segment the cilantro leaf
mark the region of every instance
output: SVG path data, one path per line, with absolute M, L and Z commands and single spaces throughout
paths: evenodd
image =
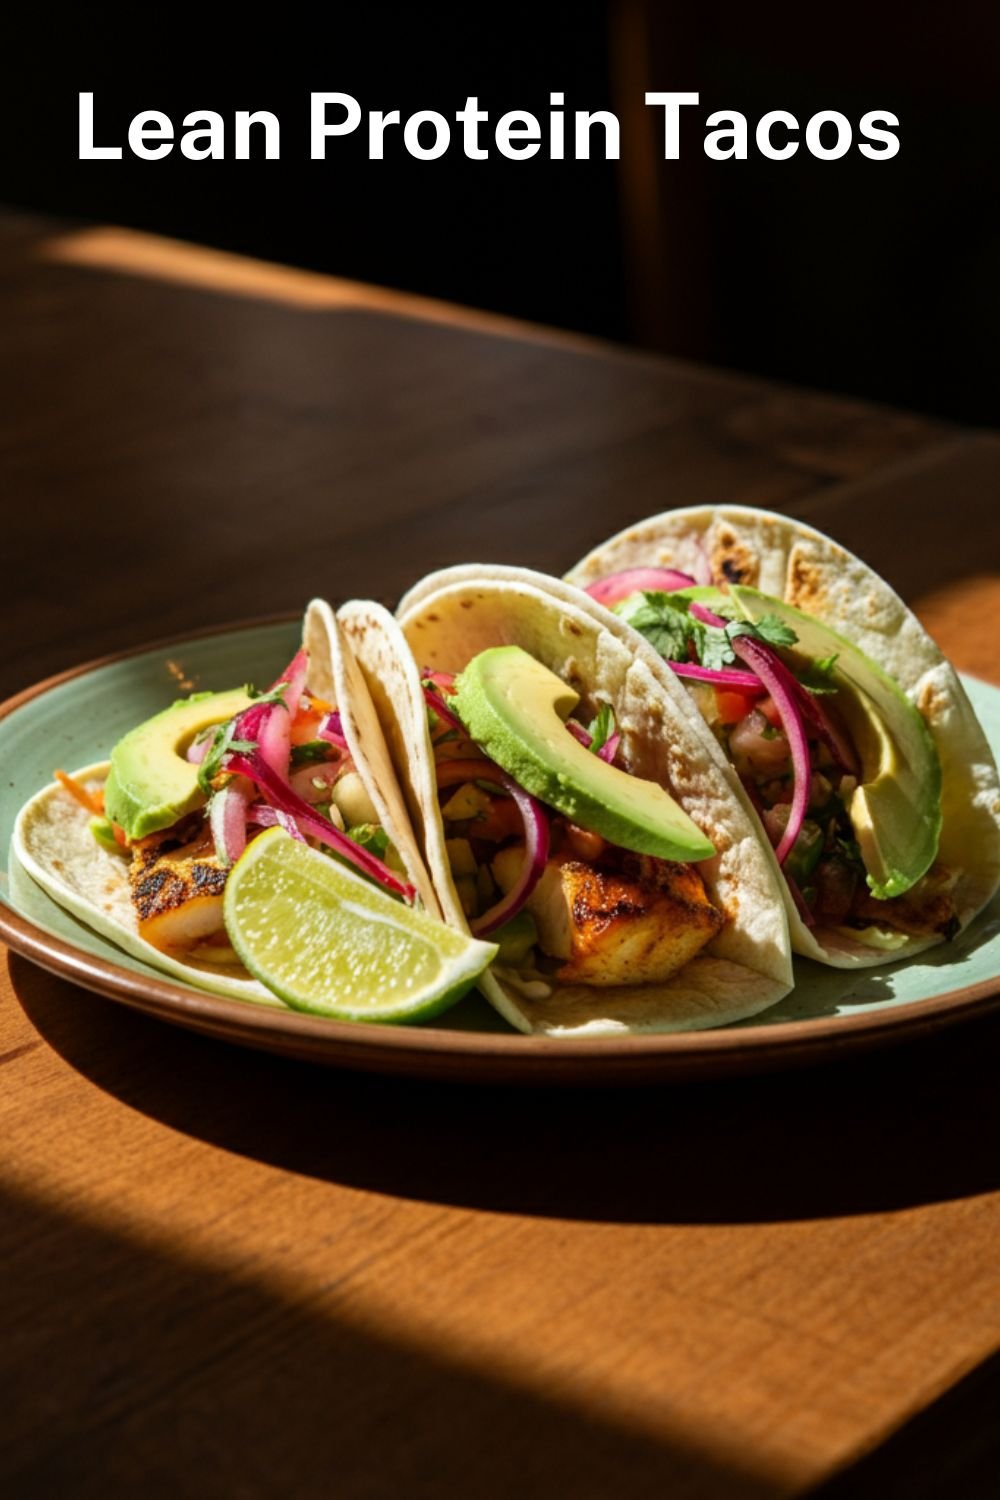
M 694 656 L 701 665 L 712 670 L 720 670 L 732 665 L 737 658 L 731 643 L 739 636 L 749 636 L 776 648 L 794 646 L 798 639 L 794 631 L 775 615 L 766 615 L 760 621 L 728 620 L 724 627 L 707 624 L 691 615 L 689 600 L 681 595 L 654 591 L 644 591 L 632 595 L 618 605 L 615 611 L 650 642 L 659 654 L 672 661 L 688 661 Z
M 291 767 L 296 768 L 301 766 L 315 763 L 324 762 L 328 759 L 331 746 L 328 742 L 317 739 L 293 746 L 291 750 Z
M 346 830 L 347 837 L 380 859 L 384 858 L 389 842 L 389 837 L 384 828 L 377 824 L 367 823 L 356 825 Z
M 615 730 L 615 715 L 609 704 L 601 704 L 596 717 L 591 722 L 588 727 L 588 732 L 592 738 L 588 749 L 596 755 L 605 745 Z
M 698 631 L 703 627 L 689 615 L 687 601 L 674 599 L 670 594 L 658 591 L 644 591 L 631 595 L 616 607 L 616 612 L 645 638 L 659 654 L 670 660 L 684 660 L 689 658 L 689 642 L 697 643 Z
M 733 664 L 736 657 L 731 645 L 729 626 L 725 630 L 715 626 L 702 626 L 703 635 L 699 657 L 701 665 L 712 670 L 720 670 Z
M 734 621 L 726 629 L 731 640 L 740 635 L 748 635 L 774 647 L 791 647 L 797 643 L 798 637 L 794 631 L 775 615 L 765 615 L 758 622 Z
M 233 718 L 216 727 L 209 750 L 199 765 L 197 779 L 200 789 L 207 795 L 213 790 L 212 781 L 222 767 L 223 758 L 230 752 L 248 754 L 253 752 L 258 748 L 257 741 L 238 740 L 233 737 L 237 719 Z
M 827 657 L 815 659 L 807 664 L 797 675 L 799 682 L 810 692 L 817 695 L 836 693 L 838 688 L 834 678 L 834 670 L 838 657 L 837 653 Z

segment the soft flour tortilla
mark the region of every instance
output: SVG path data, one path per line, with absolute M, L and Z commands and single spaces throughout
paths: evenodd
M 942 826 L 939 863 L 960 873 L 955 902 L 963 927 L 986 905 L 1000 883 L 1000 789 L 993 755 L 957 674 L 898 595 L 870 567 L 828 537 L 801 522 L 766 511 L 732 506 L 675 509 L 626 529 L 590 553 L 567 574 L 569 582 L 582 588 L 601 577 L 636 566 L 669 566 L 691 574 L 701 582 L 750 585 L 814 616 L 855 643 L 894 678 L 918 709 L 930 729 L 942 764 Z M 802 923 L 782 881 L 795 951 L 842 968 L 890 963 L 943 941 L 938 937 L 914 939 L 890 953 L 877 952 L 833 934 L 812 931 Z
M 129 893 L 127 858 L 110 852 L 96 842 L 89 828 L 90 814 L 56 783 L 34 796 L 19 813 L 13 836 L 14 851 L 23 868 L 62 908 L 131 956 L 189 985 L 221 995 L 286 1008 L 275 996 L 238 965 L 228 966 L 182 961 L 159 950 L 139 936 L 138 921 Z M 91 791 L 102 790 L 110 766 L 107 762 L 74 771 L 74 777 Z
M 621 756 L 629 771 L 667 786 L 717 846 L 717 858 L 701 866 L 709 891 L 730 920 L 719 936 L 672 979 L 660 985 L 603 987 L 556 985 L 547 999 L 529 998 L 506 971 L 491 971 L 479 985 L 501 1014 L 521 1031 L 565 1035 L 682 1031 L 717 1026 L 756 1014 L 788 993 L 793 979 L 786 922 L 774 865 L 730 785 L 730 776 L 705 727 L 695 723 L 661 660 L 613 616 L 557 599 L 544 576 L 510 568 L 498 582 L 483 569 L 452 569 L 432 576 L 402 602 L 398 624 L 381 606 L 356 601 L 343 607 L 337 617 L 371 690 L 448 922 L 468 928 L 451 876 L 434 777 L 434 758 L 420 676 L 422 667 L 458 672 L 480 651 L 498 644 L 519 644 L 579 691 L 586 711 L 595 713 L 601 701 L 612 705 L 622 737 Z
M 286 1008 L 266 987 L 249 977 L 240 965 L 226 966 L 173 958 L 140 937 L 137 916 L 130 896 L 128 878 L 129 860 L 100 846 L 89 830 L 90 814 L 56 783 L 40 791 L 19 813 L 13 836 L 15 853 L 26 871 L 58 904 L 132 956 L 184 982 L 215 993 Z M 363 677 L 350 659 L 329 606 L 318 599 L 307 608 L 302 637 L 310 657 L 309 686 L 316 695 L 339 706 L 343 729 L 356 767 L 381 820 L 427 910 L 440 916 L 437 894 L 418 849 Z M 73 773 L 90 790 L 102 790 L 109 766 L 105 762 Z

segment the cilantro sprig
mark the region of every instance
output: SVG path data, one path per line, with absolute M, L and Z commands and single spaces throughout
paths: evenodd
M 331 749 L 329 742 L 317 739 L 296 745 L 291 748 L 291 768 L 295 769 L 305 765 L 324 762 L 329 758 Z
M 838 692 L 838 686 L 834 678 L 834 670 L 839 655 L 835 653 L 827 657 L 815 659 L 809 662 L 797 675 L 800 682 L 809 692 L 815 695 L 832 694 Z
M 236 726 L 242 717 L 242 713 L 214 728 L 209 748 L 199 766 L 197 778 L 199 787 L 206 795 L 212 792 L 212 781 L 221 771 L 224 757 L 229 753 L 250 754 L 258 749 L 258 742 L 234 738 Z M 247 690 L 255 708 L 278 703 L 284 704 L 284 698 L 290 684 L 286 681 L 281 681 L 265 692 L 260 692 L 248 685 Z
M 234 738 L 238 716 L 216 727 L 209 749 L 199 766 L 197 778 L 200 789 L 207 795 L 213 791 L 212 782 L 222 768 L 223 759 L 230 753 L 250 754 L 258 748 L 257 742 Z
M 642 591 L 623 601 L 616 611 L 647 639 L 659 654 L 672 661 L 696 660 L 707 669 L 720 670 L 736 662 L 732 641 L 740 636 L 749 636 L 777 648 L 795 646 L 798 638 L 794 631 L 775 615 L 767 615 L 757 622 L 727 618 L 724 626 L 709 625 L 690 614 L 690 600 L 676 594 L 654 591 Z M 714 602 L 712 611 L 724 619 L 728 605 Z
M 615 732 L 615 718 L 613 710 L 609 704 L 601 704 L 595 717 L 588 726 L 588 732 L 591 737 L 589 748 L 590 752 L 596 754 L 600 751 Z

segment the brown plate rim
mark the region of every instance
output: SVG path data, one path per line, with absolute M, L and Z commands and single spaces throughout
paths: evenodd
M 560 1082 L 569 1075 L 601 1082 L 610 1063 L 613 1073 L 661 1076 L 688 1071 L 713 1073 L 822 1060 L 853 1046 L 873 1046 L 892 1039 L 904 1040 L 1000 1007 L 1000 976 L 876 1012 L 739 1029 L 584 1038 L 559 1038 L 423 1027 L 375 1026 L 262 1007 L 192 989 L 158 976 L 138 975 L 47 932 L 0 901 L 0 935 L 9 947 L 38 965 L 84 987 L 159 1018 L 248 1045 L 370 1070 L 421 1073 L 431 1063 L 430 1076 L 459 1075 L 463 1064 L 473 1063 L 477 1080 L 486 1078 L 493 1063 L 504 1080 L 551 1069 Z M 135 656 L 232 633 L 295 621 L 299 612 L 281 612 L 176 634 L 96 658 L 44 679 L 0 702 L 0 721 L 65 682 Z

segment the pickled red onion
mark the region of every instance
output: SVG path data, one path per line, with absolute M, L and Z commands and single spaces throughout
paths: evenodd
M 380 860 L 344 834 L 306 802 L 292 791 L 290 787 L 257 752 L 243 753 L 230 752 L 225 758 L 225 770 L 246 777 L 257 785 L 274 809 L 293 818 L 301 834 L 307 834 L 326 844 L 363 873 L 370 876 L 385 888 L 411 902 L 416 895 L 413 886 L 401 879 Z
M 708 609 L 705 605 L 696 600 L 690 602 L 689 611 L 691 615 L 702 623 L 719 628 L 725 628 L 729 622 Z
M 668 661 L 668 664 L 677 676 L 711 683 L 721 687 L 732 687 L 746 693 L 764 694 L 766 690 L 755 674 L 737 669 L 712 669 L 703 667 L 695 663 Z
M 246 846 L 246 823 L 251 790 L 243 779 L 234 779 L 223 788 L 213 793 L 209 810 L 209 824 L 217 857 L 222 865 L 227 868 L 239 858 Z
M 643 591 L 670 592 L 694 586 L 697 581 L 689 575 L 674 569 L 658 567 L 636 567 L 608 575 L 588 585 L 585 592 L 608 609 L 634 593 Z
M 446 707 L 440 695 L 430 688 L 423 686 L 423 693 L 427 703 L 436 715 L 448 728 L 457 730 L 463 734 L 466 734 L 465 727 L 457 716 Z
M 811 782 L 809 747 L 802 715 L 798 704 L 797 681 L 772 648 L 748 635 L 736 635 L 731 640 L 733 651 L 747 663 L 772 697 L 790 748 L 793 774 L 793 793 L 787 825 L 776 850 L 777 863 L 783 864 L 795 843 L 802 826 L 808 806 Z
M 615 730 L 608 738 L 599 750 L 595 752 L 598 758 L 609 764 L 613 764 L 622 737 L 619 732 Z M 593 738 L 585 728 L 573 719 L 565 720 L 567 730 L 585 747 L 589 749 Z
M 328 742 L 341 749 L 349 750 L 349 745 L 343 733 L 341 714 L 335 711 L 328 714 L 321 722 L 317 730 L 317 737 Z

